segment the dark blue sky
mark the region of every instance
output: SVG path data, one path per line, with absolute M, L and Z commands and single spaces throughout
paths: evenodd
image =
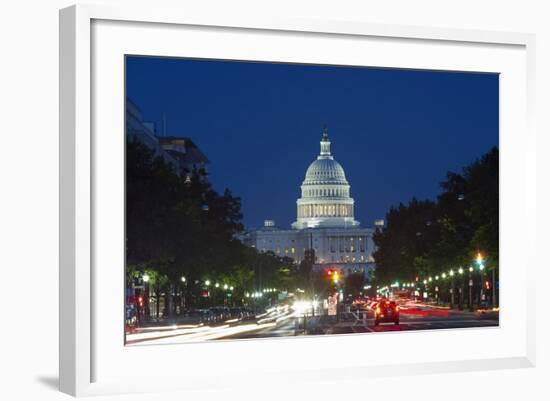
M 300 194 L 299 188 L 308 166 L 318 155 L 323 124 L 328 125 L 332 153 L 345 169 L 355 203 L 355 217 L 365 226 L 371 226 L 374 219 L 384 217 L 390 206 L 407 201 L 412 197 L 434 199 L 440 191 L 439 185 L 448 170 L 459 171 L 498 143 L 498 75 L 484 74 L 327 66 L 136 57 L 127 57 L 127 94 L 142 110 L 146 121 L 153 121 L 162 135 L 162 115 L 166 114 L 167 135 L 190 136 L 211 161 L 210 177 L 215 189 L 222 191 L 227 187 L 242 200 L 245 227 L 260 226 L 265 218 L 275 219 L 278 226 L 285 228 L 296 218 L 296 200 Z

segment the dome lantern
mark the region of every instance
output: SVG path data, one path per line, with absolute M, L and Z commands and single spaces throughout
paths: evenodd
M 317 159 L 325 159 L 323 158 L 333 159 L 330 152 L 330 145 L 331 143 L 328 136 L 328 128 L 325 126 L 323 130 L 323 135 L 320 144 L 321 149 L 320 154 Z

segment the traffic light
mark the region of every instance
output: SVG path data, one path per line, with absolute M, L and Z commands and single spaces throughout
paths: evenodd
M 337 269 L 329 268 L 330 269 L 325 269 L 326 278 L 332 283 L 330 284 L 338 284 L 341 278 L 341 274 L 340 273 Z
M 485 289 L 488 290 L 490 289 L 490 283 L 487 279 L 485 282 Z

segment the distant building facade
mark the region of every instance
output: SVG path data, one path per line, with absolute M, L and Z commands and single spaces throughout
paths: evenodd
M 346 179 L 344 170 L 331 154 L 328 134 L 325 128 L 320 145 L 320 153 L 307 169 L 304 181 L 301 186 L 301 196 L 297 201 L 297 218 L 290 229 L 279 229 L 273 220 L 266 220 L 262 228 L 248 232 L 240 238 L 243 242 L 261 252 L 272 252 L 277 255 L 290 257 L 299 263 L 307 257 L 313 257 L 315 271 L 330 267 L 340 269 L 344 274 L 363 273 L 366 279 L 370 279 L 375 268 L 373 254 L 375 250 L 373 235 L 375 230 L 383 228 L 383 220 L 377 220 L 374 228 L 362 228 L 354 216 L 354 201 L 350 194 L 350 185 Z
M 142 113 L 138 107 L 131 99 L 126 98 L 126 129 L 127 137 L 131 140 L 137 140 L 153 151 L 155 156 L 162 157 L 165 161 L 173 166 L 177 174 L 191 174 L 195 171 L 206 180 L 208 173 L 207 166 L 210 162 L 190 137 L 178 136 L 158 136 L 154 124 L 149 122 L 144 121 Z

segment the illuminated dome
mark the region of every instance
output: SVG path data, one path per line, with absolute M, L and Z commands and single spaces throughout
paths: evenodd
M 353 209 L 354 201 L 350 196 L 350 186 L 346 179 L 344 169 L 333 157 L 330 151 L 330 141 L 325 127 L 320 144 L 320 153 L 316 160 L 308 167 L 305 178 L 301 186 L 301 198 L 297 200 L 297 220 L 292 226 L 297 229 L 320 227 L 356 227 L 360 224 L 354 218 L 354 213 Z
M 311 164 L 307 170 L 305 179 L 303 185 L 332 184 L 342 184 L 346 185 L 348 184 L 345 177 L 345 173 L 341 165 L 330 156 L 330 158 L 317 159 Z

